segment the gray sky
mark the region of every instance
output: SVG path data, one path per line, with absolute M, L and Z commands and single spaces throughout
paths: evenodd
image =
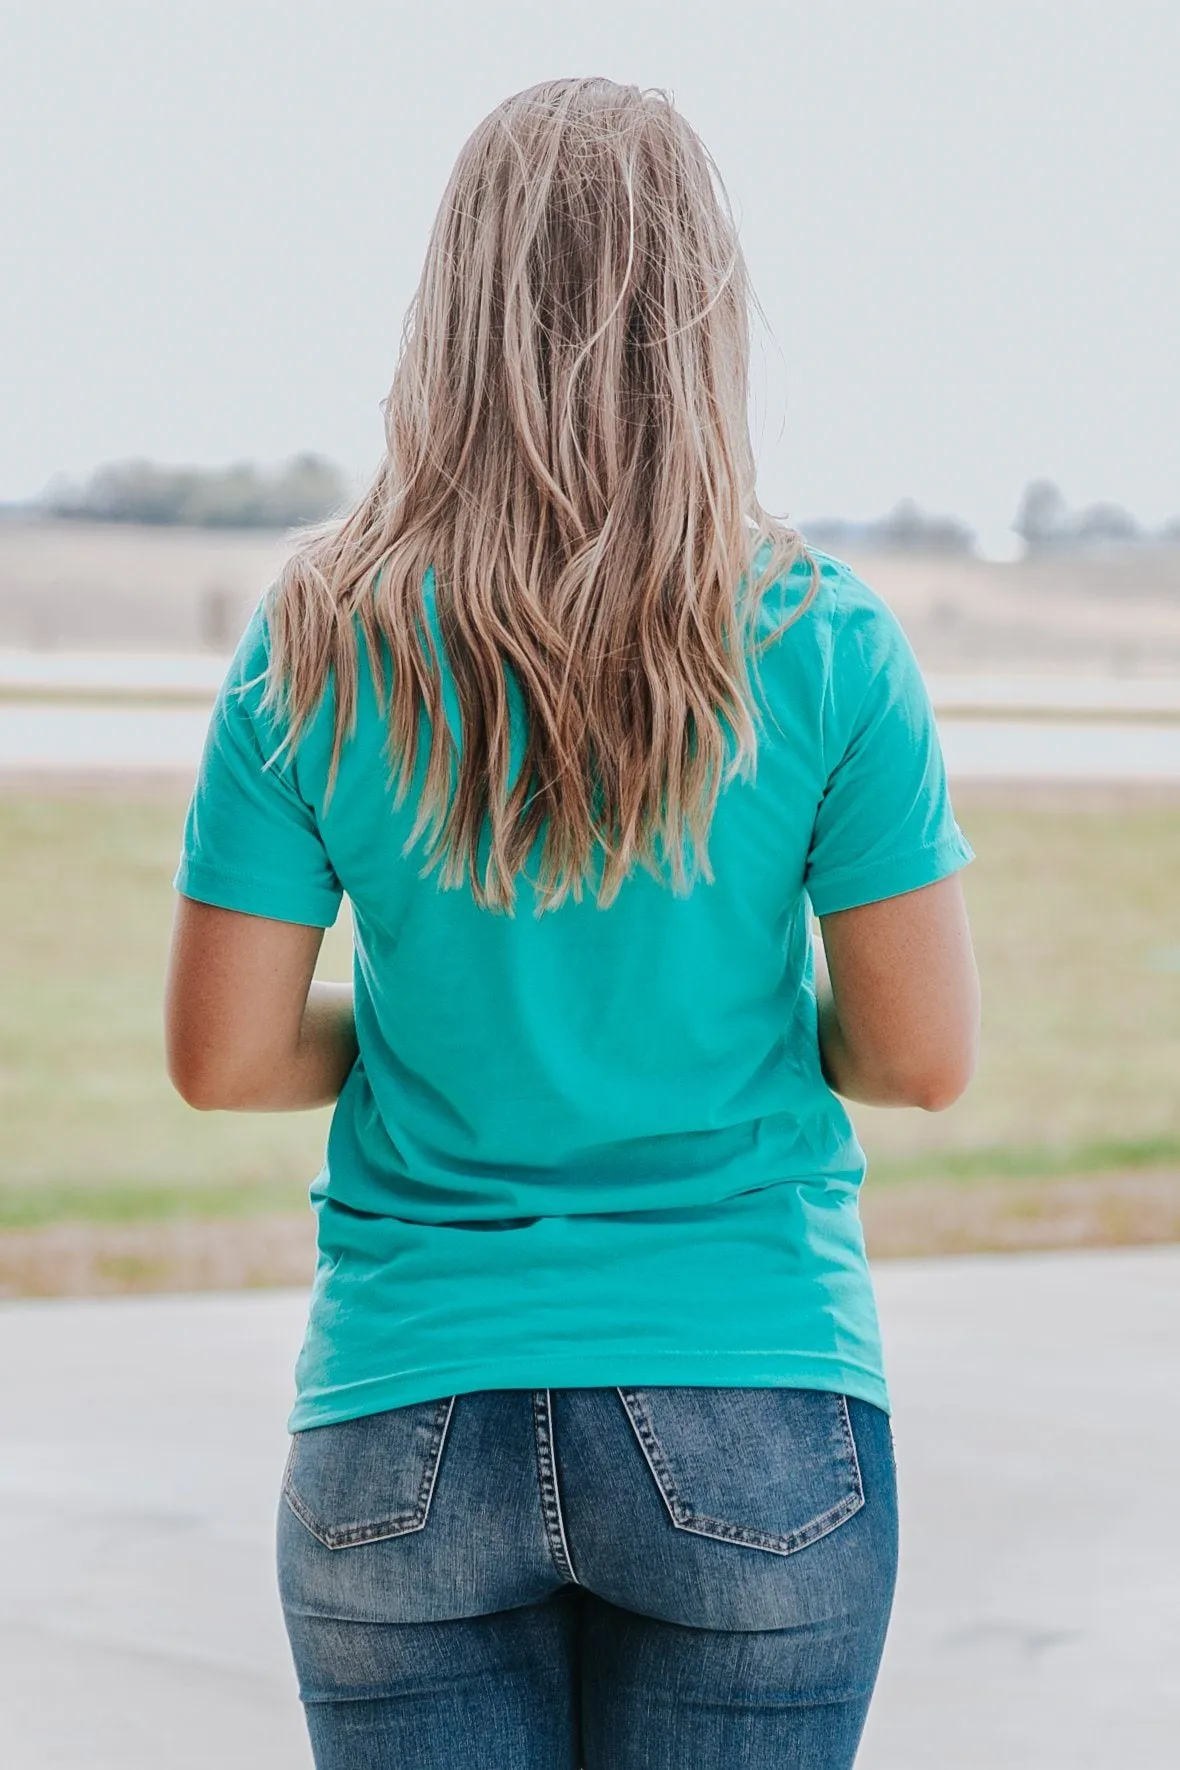
M 1056 477 L 1072 503 L 1113 497 L 1152 522 L 1180 513 L 1180 124 L 1180 7 L 1170 0 L 590 0 L 578 10 L 554 0 L 338 0 L 332 5 L 255 0 L 5 0 L 0 95 L 7 267 L 0 279 L 0 499 L 35 494 L 53 474 L 135 454 L 210 464 L 320 449 L 360 476 L 380 452 L 380 410 L 433 211 L 455 153 L 474 124 L 502 95 L 543 77 L 588 72 L 669 88 L 716 155 L 742 219 L 743 240 L 772 334 L 755 355 L 756 408 L 765 502 L 797 516 L 878 514 L 902 495 L 967 518 L 990 544 L 1001 537 L 1028 476 Z

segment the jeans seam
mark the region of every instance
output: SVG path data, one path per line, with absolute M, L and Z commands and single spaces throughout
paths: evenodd
M 854 1480 L 855 1491 L 860 1503 L 864 1503 L 864 1487 L 859 1455 L 855 1440 L 847 1396 L 842 1393 L 839 1398 L 843 1427 Z
M 565 1580 L 575 1585 L 579 1583 L 573 1566 L 566 1534 L 557 1481 L 550 1389 L 533 1390 L 532 1398 L 535 1447 L 542 1517 L 549 1552 L 559 1575 Z

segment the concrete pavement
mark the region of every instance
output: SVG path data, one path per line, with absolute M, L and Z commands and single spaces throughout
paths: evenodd
M 1172 1770 L 1180 1722 L 1180 1248 L 881 1264 L 878 1270 L 903 1485 L 903 1568 L 894 1627 L 858 1770 Z M 270 1542 L 293 1360 L 302 1327 L 303 1299 L 288 1292 L 0 1305 L 0 1761 L 10 1770 L 306 1770 L 309 1763 L 271 1577 Z
M 952 784 L 969 781 L 1175 784 L 1180 778 L 1180 722 L 1105 720 L 950 716 L 940 719 L 940 734 Z M 5 774 L 89 774 L 112 771 L 193 776 L 200 758 L 209 717 L 200 705 L 62 703 L 0 699 L 0 783 Z

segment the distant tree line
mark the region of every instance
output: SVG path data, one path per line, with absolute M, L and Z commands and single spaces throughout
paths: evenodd
M 1077 510 L 1070 510 L 1059 488 L 1048 479 L 1037 479 L 1027 485 L 1013 527 L 1030 553 L 1067 550 L 1092 546 L 1180 543 L 1180 519 L 1174 519 L 1159 530 L 1146 529 L 1124 507 L 1108 502 L 1099 502 Z
M 1103 501 L 1075 511 L 1069 508 L 1057 485 L 1041 478 L 1030 482 L 1023 494 L 1012 529 L 1021 538 L 1029 555 L 1099 546 L 1180 545 L 1180 518 L 1154 530 L 1142 526 L 1123 506 Z M 954 517 L 926 515 L 911 499 L 903 499 L 884 517 L 873 520 L 822 519 L 805 525 L 806 538 L 821 548 L 964 555 L 974 552 L 975 536 L 968 526 Z
M 141 459 L 99 467 L 82 485 L 54 484 L 41 503 L 51 516 L 77 520 L 236 529 L 283 529 L 324 519 L 345 502 L 346 486 L 336 467 L 316 454 L 302 454 L 269 472 L 247 463 L 220 469 L 161 466 Z
M 220 469 L 162 466 L 142 459 L 101 466 L 81 485 L 57 481 L 41 500 L 40 508 L 54 517 L 91 521 L 236 529 L 284 529 L 325 519 L 344 504 L 348 492 L 341 473 L 323 457 L 304 452 L 270 472 L 247 462 Z M 1103 545 L 1180 544 L 1180 518 L 1155 531 L 1144 528 L 1122 507 L 1105 501 L 1072 511 L 1055 483 L 1039 478 L 1027 485 L 1012 527 L 1030 554 Z M 908 497 L 879 519 L 861 521 L 837 518 L 819 519 L 804 526 L 808 541 L 824 548 L 968 556 L 975 548 L 974 532 L 958 518 L 926 513 Z
M 806 539 L 820 547 L 861 549 L 867 551 L 889 551 L 968 555 L 974 550 L 975 538 L 972 530 L 956 518 L 924 514 L 912 499 L 903 499 L 886 515 L 879 519 L 859 522 L 835 518 L 821 519 L 805 525 Z

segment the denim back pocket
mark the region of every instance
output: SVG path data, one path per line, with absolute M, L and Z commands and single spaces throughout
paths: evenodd
M 284 1473 L 283 1496 L 294 1515 L 326 1548 L 339 1550 L 420 1531 L 426 1523 L 454 1403 L 454 1396 L 401 1407 L 348 1421 L 305 1430 L 294 1435 Z
M 830 1533 L 864 1506 L 864 1489 L 845 1396 L 818 1390 L 676 1387 L 617 1390 L 673 1525 L 682 1530 L 782 1555 L 792 1554 Z

